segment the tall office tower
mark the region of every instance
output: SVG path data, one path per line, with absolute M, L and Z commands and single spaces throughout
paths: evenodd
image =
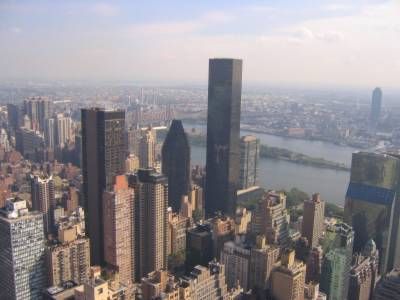
M 355 232 L 354 247 L 354 252 L 361 252 L 365 244 L 371 239 L 375 240 L 379 254 L 379 269 L 381 274 L 385 274 L 395 267 L 400 267 L 400 241 L 399 237 L 400 205 L 400 159 L 393 155 L 363 152 L 353 153 L 352 160 L 350 182 L 347 190 L 345 204 L 345 221 L 353 226 Z
M 136 220 L 135 229 L 135 247 L 136 251 L 135 258 L 136 278 L 141 278 L 151 272 L 166 268 L 167 258 L 167 211 L 168 195 L 167 178 L 163 175 L 155 172 L 151 169 L 139 169 L 136 175 L 130 175 L 129 180 L 129 185 L 135 189 L 135 216 Z
M 168 205 L 172 207 L 175 212 L 179 211 L 182 196 L 187 195 L 191 189 L 190 170 L 190 145 L 182 124 L 181 120 L 173 120 L 162 147 L 162 173 L 168 177 L 168 189 L 169 201 Z
M 367 300 L 372 299 L 373 293 L 378 276 L 378 259 L 379 261 L 378 252 L 376 246 L 373 240 L 370 240 L 366 246 L 361 254 L 355 254 L 353 257 L 352 267 L 350 272 L 349 285 L 348 300 Z
M 68 281 L 72 281 L 78 284 L 82 284 L 88 280 L 90 268 L 90 246 L 89 239 L 78 235 L 76 226 L 73 226 L 65 228 L 60 228 L 58 234 L 58 244 L 53 244 L 46 249 L 47 268 L 49 281 L 50 286 L 59 286 Z
M 56 127 L 54 118 L 48 118 L 50 119 L 46 119 L 44 133 L 45 143 L 48 148 L 54 149 L 56 144 L 56 135 L 55 131 Z
M 322 235 L 324 227 L 324 218 L 325 202 L 321 200 L 319 194 L 313 194 L 311 200 L 304 201 L 303 213 L 302 228 L 302 236 L 306 237 L 308 241 L 310 249 L 319 245 L 319 240 Z
M 323 258 L 323 251 L 321 246 L 316 246 L 318 247 L 313 248 L 310 252 L 306 262 L 306 282 L 319 282 L 320 280 L 321 271 Z
M 8 199 L 4 208 L 0 210 L 0 268 L 1 272 L 0 281 L 0 299 L 32 300 L 41 299 L 43 289 L 46 287 L 46 274 L 44 257 L 45 253 L 45 242 L 43 228 L 43 214 L 38 212 L 28 212 L 25 200 L 20 200 Z
M 349 283 L 349 275 L 351 267 L 353 242 L 354 238 L 354 232 L 350 226 L 345 223 L 339 223 L 325 229 L 326 231 L 322 247 L 325 254 L 324 260 L 322 266 L 322 270 L 320 283 L 320 287 L 323 292 L 325 292 L 330 300 L 342 300 L 347 298 Z
M 283 254 L 281 260 L 281 265 L 272 271 L 271 278 L 271 289 L 274 299 L 279 300 L 304 300 L 304 288 L 305 284 L 306 268 L 305 264 L 301 261 L 295 259 L 295 252 L 292 250 L 286 250 Z
M 115 176 L 124 173 L 125 154 L 124 145 L 125 111 L 107 111 L 96 108 L 89 109 L 82 109 L 81 113 L 82 131 L 82 164 L 84 204 L 86 215 L 86 231 L 90 239 L 92 265 L 100 265 L 104 263 L 103 250 L 103 226 L 102 195 L 104 190 L 111 190 L 115 182 Z
M 286 196 L 282 193 L 277 193 L 274 191 L 269 191 L 258 204 L 253 213 L 251 224 L 251 231 L 255 234 L 264 234 L 266 237 L 269 244 L 277 244 L 283 248 L 288 246 L 289 240 L 289 225 L 290 217 L 286 209 Z
M 142 135 L 139 142 L 139 167 L 143 169 L 152 168 L 154 167 L 155 163 L 155 143 L 156 145 L 155 137 L 151 129 L 147 129 Z
M 31 121 L 31 128 L 34 130 L 39 130 L 43 133 L 45 126 L 45 120 L 51 116 L 53 112 L 53 102 L 47 98 L 43 97 L 32 97 L 24 100 L 24 110 L 26 115 L 28 115 Z
M 71 142 L 72 138 L 72 122 L 71 118 L 62 114 L 57 114 L 55 121 L 56 121 L 56 142 L 57 146 L 62 148 L 68 144 L 68 142 Z
M 71 185 L 68 189 L 68 193 L 67 191 L 63 196 L 63 204 L 64 208 L 67 213 L 71 213 L 77 209 L 79 205 L 79 191 L 76 187 L 72 186 Z
M 205 205 L 207 214 L 211 215 L 218 211 L 229 214 L 234 215 L 236 207 L 236 192 L 239 186 L 240 162 L 240 120 L 241 98 L 242 70 L 242 61 L 237 59 L 210 59 L 209 64 L 208 109 L 207 124 L 207 143 Z
M 54 231 L 54 217 L 53 212 L 56 204 L 55 199 L 54 181 L 52 176 L 38 175 L 31 175 L 31 194 L 32 208 L 43 213 L 44 219 L 44 231 L 46 235 Z
M 128 186 L 128 181 L 125 175 L 120 175 L 116 177 L 116 182 L 112 191 L 105 191 L 103 194 L 103 206 L 104 232 L 104 260 L 108 267 L 119 272 L 120 282 L 130 288 L 135 280 L 134 274 L 135 270 L 134 245 L 134 207 L 135 203 L 134 194 L 134 190 Z
M 9 103 L 7 105 L 7 113 L 8 125 L 14 130 L 18 129 L 20 126 L 22 121 L 23 115 L 21 109 L 22 108 L 18 105 Z
M 371 126 L 376 127 L 377 123 L 378 124 L 381 111 L 382 99 L 382 92 L 381 88 L 378 87 L 373 90 L 372 97 L 371 107 L 370 118 Z
M 400 270 L 398 269 L 394 269 L 388 273 L 380 279 L 380 280 L 376 286 L 373 295 L 373 300 L 385 300 L 400 299 Z
M 258 139 L 254 136 L 250 135 L 245 136 L 241 137 L 240 144 L 240 175 L 239 180 L 240 184 L 240 189 L 246 189 L 253 186 L 257 186 L 258 176 L 258 164 L 260 144 Z

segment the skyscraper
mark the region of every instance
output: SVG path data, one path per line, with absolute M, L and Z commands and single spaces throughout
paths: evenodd
M 168 205 L 172 207 L 175 212 L 179 211 L 182 196 L 186 195 L 189 193 L 191 185 L 190 178 L 190 145 L 182 124 L 181 120 L 173 120 L 163 145 L 162 150 L 162 173 L 168 177 L 168 191 L 169 201 Z
M 85 219 L 86 223 L 86 231 L 90 239 L 91 245 L 91 259 L 93 265 L 100 265 L 104 263 L 103 250 L 103 224 L 102 195 L 104 190 L 111 190 L 114 184 L 115 176 L 123 173 L 125 164 L 124 130 L 125 126 L 125 111 L 107 111 L 96 108 L 82 109 L 81 115 L 82 129 L 82 163 L 83 185 L 84 204 L 86 215 Z
M 48 118 L 50 119 L 46 119 L 44 133 L 45 142 L 47 147 L 53 149 L 55 148 L 56 142 L 55 138 L 56 136 L 55 131 L 56 125 L 55 127 L 55 122 L 54 118 Z
M 240 122 L 241 100 L 242 72 L 242 61 L 237 59 L 210 59 L 209 64 L 208 109 L 207 124 L 207 148 L 205 204 L 207 214 L 213 214 L 217 211 L 229 214 L 234 215 L 236 207 L 236 193 L 239 184 L 240 162 Z
M 134 190 L 128 186 L 128 181 L 125 175 L 120 175 L 116 177 L 116 183 L 113 190 L 103 192 L 103 208 L 104 220 L 108 220 L 104 224 L 104 259 L 109 268 L 119 271 L 120 280 L 123 284 L 130 288 L 135 281 L 134 272 L 135 268 L 134 249 L 134 206 L 135 202 L 134 195 Z
M 382 92 L 381 88 L 378 87 L 373 90 L 372 97 L 371 107 L 370 118 L 371 126 L 375 128 L 379 120 L 381 110 L 382 100 Z
M 139 169 L 136 175 L 130 175 L 129 180 L 129 185 L 135 189 L 135 220 L 136 218 L 135 227 L 135 261 L 136 259 L 135 267 L 137 271 L 136 278 L 141 278 L 151 272 L 166 268 L 167 258 L 167 211 L 168 195 L 167 178 L 163 175 L 155 172 L 151 169 Z
M 53 102 L 45 97 L 32 97 L 24 100 L 24 108 L 25 114 L 29 116 L 31 123 L 31 129 L 35 130 L 39 130 L 43 133 L 45 126 L 45 120 L 51 116 L 53 112 Z
M 45 242 L 43 228 L 43 214 L 39 212 L 28 212 L 25 200 L 8 199 L 5 208 L 0 210 L 0 268 L 1 272 L 0 281 L 0 299 L 31 300 L 41 299 L 43 290 L 46 286 L 46 276 L 44 256 L 45 254 Z
M 72 121 L 70 117 L 69 116 L 65 116 L 62 114 L 58 114 L 56 117 L 56 142 L 57 146 L 61 147 L 61 148 L 65 146 L 69 141 L 70 143 L 72 138 L 71 131 Z
M 259 140 L 254 136 L 248 135 L 242 137 L 240 143 L 240 189 L 246 189 L 253 186 L 257 185 L 258 177 L 258 167 L 259 151 L 260 145 Z
M 381 279 L 376 286 L 375 291 L 374 289 L 373 299 L 376 300 L 386 300 L 399 299 L 400 297 L 400 270 L 398 269 L 393 269 L 392 271 L 388 273 L 383 277 Z
M 55 201 L 55 195 L 54 184 L 52 176 L 38 175 L 31 175 L 31 192 L 32 208 L 43 213 L 44 219 L 44 231 L 46 235 L 54 231 L 54 217 L 53 212 L 56 204 Z
M 393 155 L 363 152 L 353 153 L 352 161 L 350 181 L 346 195 L 345 208 L 345 221 L 352 225 L 355 232 L 354 245 L 354 252 L 361 252 L 365 244 L 371 239 L 375 241 L 379 254 L 379 270 L 382 275 L 394 268 L 400 266 L 399 224 L 400 218 L 400 159 Z
M 151 129 L 147 129 L 142 135 L 139 141 L 139 167 L 143 169 L 152 168 L 154 167 L 155 159 L 155 137 Z
M 302 235 L 307 238 L 310 248 L 317 247 L 319 244 L 319 238 L 322 236 L 324 223 L 324 215 L 325 203 L 320 198 L 320 194 L 313 194 L 311 200 L 304 201 L 303 215 L 302 228 Z
M 342 300 L 347 298 L 349 283 L 349 274 L 351 267 L 353 242 L 354 238 L 354 232 L 350 226 L 344 223 L 339 223 L 327 228 L 323 244 L 323 250 L 326 254 L 323 261 L 320 285 L 321 290 L 326 293 L 329 300 Z

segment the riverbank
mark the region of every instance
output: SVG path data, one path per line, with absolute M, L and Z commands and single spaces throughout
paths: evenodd
M 298 164 L 321 168 L 333 169 L 334 170 L 348 171 L 351 169 L 345 165 L 341 163 L 331 161 L 321 158 L 317 158 L 313 157 L 300 153 L 294 152 L 284 148 L 272 147 L 267 145 L 261 144 L 260 147 L 260 157 L 263 158 L 282 160 Z M 189 140 L 192 145 L 206 147 L 206 136 L 201 134 L 192 134 L 188 133 Z

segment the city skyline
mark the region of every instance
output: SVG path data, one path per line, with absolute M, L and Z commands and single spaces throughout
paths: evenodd
M 243 75 L 244 81 L 267 84 L 326 85 L 361 86 L 368 87 L 378 85 L 390 88 L 396 85 L 396 76 L 400 71 L 400 62 L 396 55 L 400 45 L 396 42 L 400 23 L 397 17 L 400 7 L 397 1 L 345 1 L 325 2 L 316 5 L 310 1 L 284 1 L 280 3 L 248 1 L 244 4 L 237 1 L 220 1 L 216 3 L 205 1 L 201 4 L 191 4 L 174 1 L 166 3 L 152 1 L 146 4 L 133 4 L 126 1 L 114 2 L 43 1 L 39 3 L 6 1 L 0 5 L 0 37 L 5 41 L 0 48 L 0 56 L 7 57 L 0 65 L 5 71 L 0 80 L 16 79 L 87 80 L 127 80 L 153 82 L 205 82 L 207 74 L 205 63 L 209 57 L 239 57 L 246 62 Z

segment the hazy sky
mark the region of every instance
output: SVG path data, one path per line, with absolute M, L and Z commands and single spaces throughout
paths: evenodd
M 123 80 L 152 82 L 163 81 L 196 82 L 205 83 L 207 79 L 208 57 L 235 57 L 244 59 L 244 78 L 247 82 L 295 84 L 314 84 L 397 87 L 400 82 L 400 1 L 369 1 L 281 0 L 277 1 L 227 0 L 153 0 L 139 1 L 135 0 L 102 2 L 83 0 L 50 0 L 46 1 L 0 0 L 0 79 L 56 79 Z

